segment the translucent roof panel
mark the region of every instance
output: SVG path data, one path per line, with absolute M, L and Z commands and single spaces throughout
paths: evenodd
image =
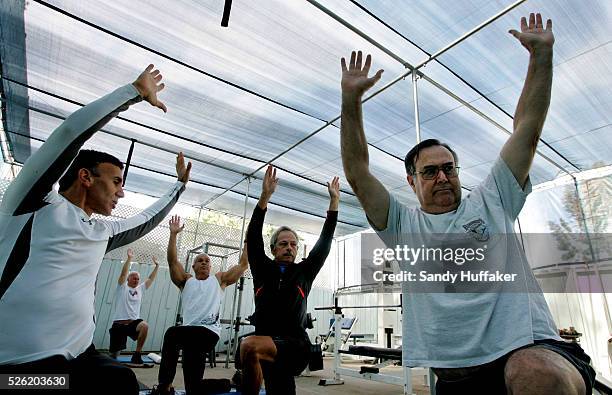
M 514 3 L 514 1 L 486 0 L 465 0 L 454 2 L 438 0 L 434 1 L 426 0 L 396 0 L 392 2 L 383 2 L 375 0 L 356 0 L 356 2 L 390 25 L 405 37 L 409 39 L 429 53 L 434 53 L 506 7 Z M 529 2 L 530 7 L 534 4 Z
M 235 152 L 259 159 L 265 159 L 296 141 L 307 131 L 320 126 L 323 122 L 247 94 L 240 90 L 212 79 L 125 42 L 58 13 L 37 3 L 31 3 L 26 13 L 26 44 L 28 63 L 28 85 L 85 104 L 134 79 L 148 63 L 153 63 L 162 71 L 167 88 L 159 95 L 169 109 L 167 114 L 143 104 L 132 108 L 125 116 L 131 120 L 198 141 L 222 147 L 232 146 Z M 275 145 L 261 144 L 262 139 L 278 141 Z M 131 64 L 125 64 L 127 58 Z
M 612 16 L 612 3 L 605 1 L 590 2 L 587 8 L 582 2 L 568 1 L 548 2 L 540 0 L 522 4 L 445 53 L 437 59 L 458 74 L 509 114 L 513 114 L 521 91 L 527 67 L 528 54 L 507 31 L 511 28 L 518 28 L 520 17 L 536 10 L 542 13 L 543 17 L 552 19 L 555 36 L 554 82 L 551 106 L 542 136 L 560 155 L 581 169 L 589 168 L 596 162 L 611 163 L 612 158 L 600 148 L 610 145 L 596 142 L 610 142 L 610 135 L 604 131 L 610 124 L 610 106 L 612 102 L 612 49 L 610 45 L 612 26 L 608 23 Z M 428 52 L 435 53 L 485 20 L 514 2 L 495 1 L 464 1 L 452 3 L 437 1 L 399 1 L 394 3 L 360 0 L 360 4 Z M 428 67 L 422 70 L 436 78 L 440 77 Z M 410 9 L 410 12 L 398 12 L 398 9 Z M 576 167 L 569 166 L 574 172 Z
M 356 0 L 289 1 L 233 2 L 228 29 L 220 27 L 223 1 L 84 1 L 52 0 L 46 2 L 8 2 L 0 2 L 0 52 L 3 108 L 2 125 L 15 160 L 23 163 L 68 113 L 132 80 L 151 62 L 162 71 L 166 87 L 160 96 L 169 109 L 167 115 L 143 102 L 133 106 L 87 142 L 86 146 L 109 152 L 126 161 L 131 141 L 135 141 L 127 189 L 158 196 L 173 179 L 175 152 L 182 151 L 194 163 L 191 186 L 183 201 L 242 216 L 247 175 L 255 174 L 249 190 L 249 208 L 258 196 L 265 163 L 271 162 L 280 169 L 281 184 L 271 203 L 270 219 L 292 225 L 290 213 L 310 231 L 318 232 L 329 201 L 325 185 L 334 175 L 340 176 L 343 193 L 338 235 L 368 227 L 366 217 L 344 177 L 340 151 L 340 58 L 356 48 L 373 55 L 372 72 L 384 68 L 383 76 L 366 97 L 406 73 L 406 63 L 417 64 L 513 3 L 509 1 L 468 0 L 457 2 L 438 0 L 392 1 Z M 519 18 L 534 9 L 553 19 L 556 38 L 552 103 L 530 176 L 534 184 L 552 180 L 560 174 L 610 164 L 610 111 L 612 100 L 612 26 L 612 2 L 600 0 L 585 5 L 574 1 L 547 2 L 538 0 L 520 5 L 420 69 L 424 76 L 417 81 L 421 138 L 438 138 L 451 144 L 460 155 L 462 184 L 469 189 L 480 182 L 487 174 L 512 128 L 512 117 L 526 73 L 528 54 L 507 31 L 518 26 Z M 408 75 L 364 104 L 363 113 L 372 173 L 404 202 L 415 206 L 415 196 L 407 185 L 402 158 L 416 142 L 412 80 Z
M 224 2 L 210 0 L 193 2 L 142 1 L 50 1 L 50 3 L 85 20 L 212 75 L 263 95 L 321 119 L 330 119 L 339 113 L 339 99 L 338 80 L 340 72 L 339 54 L 349 54 L 354 47 L 371 48 L 375 54 L 381 54 L 364 40 L 356 37 L 306 2 L 298 1 L 235 2 L 232 7 L 230 28 L 221 28 L 220 23 Z M 398 71 L 403 68 L 385 56 L 390 71 Z M 133 51 L 133 45 L 126 45 L 124 51 Z M 51 17 L 41 15 L 43 22 Z M 201 74 L 198 78 L 211 80 Z M 87 42 L 86 37 L 77 41 Z M 43 6 L 32 4 L 32 8 Z M 109 40 L 103 38 L 101 44 Z

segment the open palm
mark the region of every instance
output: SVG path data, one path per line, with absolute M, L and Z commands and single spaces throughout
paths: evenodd
M 552 48 L 554 41 L 554 37 L 552 29 L 552 22 L 549 18 L 546 23 L 546 27 L 544 28 L 541 14 L 537 14 L 531 13 L 529 17 L 529 24 L 524 16 L 521 19 L 521 33 L 514 29 L 509 31 L 509 33 L 516 37 L 525 48 L 532 52 L 538 48 Z
M 184 223 L 181 227 L 180 221 L 181 223 L 181 217 L 177 215 L 173 215 L 169 221 L 169 228 L 171 233 L 174 234 L 180 233 L 183 229 L 184 227 Z
M 383 70 L 379 70 L 374 76 L 368 78 L 368 74 L 371 66 L 371 56 L 368 54 L 362 67 L 362 51 L 357 52 L 353 51 L 349 63 L 348 67 L 344 58 L 341 58 L 342 75 L 341 86 L 343 94 L 348 94 L 360 96 L 377 82 L 382 77 Z

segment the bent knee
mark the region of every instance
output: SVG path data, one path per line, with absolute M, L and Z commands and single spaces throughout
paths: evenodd
M 554 389 L 559 394 L 584 394 L 586 390 L 582 377 L 576 368 L 567 360 L 559 354 L 551 350 L 539 347 L 534 347 L 518 351 L 511 356 L 505 366 L 504 373 L 506 384 L 511 393 L 523 393 L 525 389 L 529 388 L 534 389 Z
M 164 342 L 169 341 L 171 341 L 174 337 L 178 336 L 179 328 L 181 327 L 177 326 L 172 326 L 174 327 L 169 327 L 166 331 L 164 335 Z
M 246 357 L 251 357 L 256 356 L 256 355 L 258 351 L 258 342 L 251 337 L 246 337 L 241 341 L 240 346 L 240 353 L 243 358 Z
M 250 336 L 243 339 L 240 345 L 240 351 L 241 357 L 243 361 L 248 360 L 255 360 L 264 359 L 268 355 L 272 354 L 274 345 L 270 338 L 265 338 L 254 336 Z

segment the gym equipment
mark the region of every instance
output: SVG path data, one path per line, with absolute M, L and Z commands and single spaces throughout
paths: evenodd
M 340 333 L 341 343 L 341 349 L 344 349 L 347 343 L 352 335 L 352 331 L 354 327 L 358 320 L 357 318 L 353 318 L 343 317 L 341 320 L 341 329 Z M 335 320 L 333 317 L 330 321 L 330 327 L 327 334 L 322 337 L 321 341 L 322 347 L 322 351 L 333 352 L 335 348 L 335 333 L 337 333 L 335 329 Z
M 339 385 L 344 383 L 341 377 L 342 375 L 403 386 L 403 394 L 413 394 L 412 387 L 412 369 L 418 369 L 422 371 L 425 377 L 425 383 L 428 383 L 433 395 L 435 386 L 433 373 L 428 368 L 410 368 L 402 364 L 403 372 L 403 377 L 394 376 L 380 373 L 380 369 L 393 363 L 402 362 L 402 353 L 401 349 L 397 349 L 366 346 L 349 346 L 349 350 L 342 350 L 342 336 L 335 336 L 333 353 L 334 357 L 334 377 L 330 379 L 321 379 L 319 385 L 325 386 L 330 385 Z M 315 307 L 315 310 L 334 310 L 334 333 L 342 333 L 343 316 L 342 311 L 343 308 L 359 309 L 370 308 L 390 308 L 397 307 L 401 308 L 401 303 L 397 305 L 365 306 L 346 306 L 342 307 L 338 305 L 338 297 L 334 297 L 334 306 L 320 307 Z M 373 366 L 362 366 L 359 371 L 342 366 L 341 354 L 345 354 L 372 357 L 382 361 Z

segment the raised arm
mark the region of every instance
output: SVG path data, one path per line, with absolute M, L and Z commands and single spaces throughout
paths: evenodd
M 233 284 L 239 280 L 240 278 L 249 267 L 248 254 L 247 245 L 246 240 L 238 264 L 233 266 L 228 270 L 224 272 L 220 272 L 220 281 L 222 287 L 226 287 Z
M 120 275 L 118 278 L 118 283 L 119 285 L 123 285 L 126 281 L 129 270 L 130 265 L 133 257 L 133 253 L 132 249 L 128 249 L 127 252 L 127 258 L 123 265 Z
M 265 255 L 265 249 L 262 234 L 263 224 L 268 203 L 278 184 L 278 179 L 276 176 L 276 170 L 270 165 L 266 171 L 262 185 L 262 191 L 258 202 L 254 209 L 247 231 L 246 239 L 249 246 L 248 251 L 248 260 L 253 274 L 256 275 L 257 271 L 257 266 L 269 262 L 269 258 Z
M 365 62 L 362 68 L 362 52 L 360 51 L 356 54 L 353 50 L 348 67 L 344 58 L 341 59 L 342 77 L 341 152 L 344 171 L 348 181 L 358 198 L 370 221 L 378 230 L 386 229 L 389 206 L 389 193 L 379 180 L 370 173 L 368 148 L 363 125 L 362 104 L 361 100 L 364 93 L 376 83 L 381 77 L 383 70 L 379 70 L 373 77 L 367 78 L 371 65 L 371 56 L 367 55 Z
M 177 235 L 184 229 L 184 224 L 180 226 L 180 217 L 177 215 L 173 215 L 169 222 L 170 235 L 167 252 L 167 257 L 171 281 L 180 289 L 184 288 L 185 282 L 192 276 L 185 272 L 185 270 L 178 260 L 177 253 L 176 243 Z
M 162 78 L 158 70 L 152 71 L 154 65 L 150 65 L 132 84 L 128 84 L 101 98 L 83 107 L 72 114 L 51 134 L 47 140 L 25 163 L 19 174 L 8 188 L 0 205 L 0 211 L 7 214 L 18 215 L 36 210 L 43 205 L 43 200 L 75 157 L 82 146 L 90 137 L 120 112 L 125 110 L 131 105 L 144 99 L 153 105 L 165 110 L 165 106 L 158 100 L 156 95 L 165 85 L 158 83 Z
M 177 181 L 167 193 L 150 206 L 138 214 L 129 218 L 118 221 L 110 221 L 106 223 L 110 229 L 111 236 L 107 246 L 107 252 L 132 242 L 144 236 L 157 226 L 168 214 L 178 200 L 188 181 L 191 168 L 191 161 L 185 166 L 185 161 L 182 151 L 177 156 L 176 163 Z
M 147 289 L 151 286 L 157 275 L 159 267 L 159 264 L 155 256 L 153 256 L 152 259 L 155 265 L 154 269 L 151 273 L 148 278 L 145 282 L 145 288 Z
M 330 200 L 329 208 L 326 219 L 319 237 L 315 245 L 309 254 L 306 261 L 313 279 L 317 275 L 324 263 L 330 251 L 334 233 L 337 222 L 338 214 L 339 196 L 340 190 L 338 177 L 334 177 L 331 182 L 327 183 Z
M 514 115 L 513 133 L 503 147 L 500 155 L 512 172 L 518 183 L 524 188 L 547 114 L 550 103 L 553 69 L 553 52 L 554 36 L 552 30 L 552 20 L 548 20 L 544 29 L 541 15 L 530 13 L 529 24 L 524 16 L 521 20 L 521 32 L 509 30 L 530 53 L 529 65 L 523 89 Z

